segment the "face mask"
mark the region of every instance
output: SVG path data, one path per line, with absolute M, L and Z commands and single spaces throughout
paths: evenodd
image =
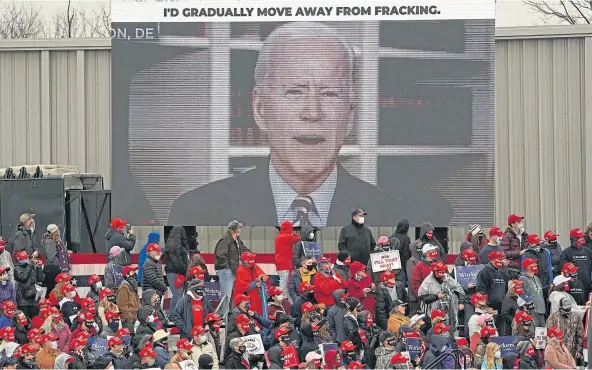
M 314 296 L 314 292 L 310 291 L 312 292 L 306 292 L 306 294 L 305 294 L 307 297 L 312 299 Z
M 538 250 L 539 252 L 541 248 L 540 245 L 539 245 L 532 246 L 533 249 L 538 252 Z
M 53 322 L 57 324 L 58 323 L 62 320 L 61 319 L 60 317 L 54 317 L 52 320 Z
M 523 295 L 525 294 L 523 288 L 524 287 L 519 286 L 515 286 L 514 291 L 517 295 Z
M 148 316 L 146 321 L 149 323 L 153 323 L 155 319 L 154 316 L 155 315 L 150 315 Z
M 495 268 L 499 269 L 503 267 L 503 261 L 501 260 L 494 260 L 493 259 L 492 264 Z
M 358 223 L 360 224 L 364 224 L 365 219 L 363 218 L 365 217 L 359 217 L 358 219 Z
M 567 316 L 568 316 L 568 315 L 571 311 L 571 307 L 567 307 L 569 308 L 561 308 L 559 309 L 562 315 Z
M 154 255 L 153 258 L 157 261 L 159 261 L 161 257 L 161 255 Z
M 25 265 L 29 264 L 29 259 L 25 259 L 27 260 L 20 261 L 20 264 Z
M 356 355 L 355 352 L 347 352 L 343 355 L 346 355 L 344 356 L 351 359 L 355 359 Z
M 100 282 L 95 283 L 95 290 L 99 291 L 100 290 L 101 290 L 103 286 L 102 287 L 102 282 L 98 281 Z
M 486 326 L 493 328 L 495 328 L 495 325 L 493 320 L 488 320 L 485 322 Z
M 396 338 L 391 338 L 386 341 L 388 346 L 394 346 L 397 342 Z
M 314 234 L 312 231 L 310 234 L 309 232 L 308 239 L 310 240 L 314 239 Z
M 482 341 L 486 346 L 489 342 L 489 337 L 485 337 L 481 338 Z
M 349 257 L 345 259 L 344 262 L 345 265 L 350 265 L 351 263 L 351 257 Z
M 203 297 L 204 293 L 204 291 L 203 287 L 199 286 L 194 289 L 194 292 L 197 296 L 202 297 Z
M 354 277 L 354 279 L 357 281 L 361 281 L 364 277 L 365 279 L 365 275 L 359 275 L 357 273 Z
M 27 326 L 28 322 L 28 319 L 26 318 L 19 318 L 17 322 L 23 326 Z
M 539 272 L 538 265 L 532 265 L 530 268 L 531 271 L 535 273 L 538 273 Z
M 239 347 L 238 345 L 238 350 L 240 354 L 244 354 L 246 351 L 246 346 L 244 345 L 240 345 Z
M 374 325 L 374 321 L 373 318 L 367 318 L 367 326 L 372 326 Z
M 279 341 L 285 343 L 287 345 L 289 344 L 290 340 L 291 339 L 287 336 L 283 336 L 279 338 Z
M 549 241 L 549 245 L 553 247 L 556 247 L 557 245 L 557 240 L 551 240 L 553 241 Z
M 86 320 L 85 325 L 88 328 L 93 327 L 95 323 L 93 322 L 95 321 L 87 321 Z
M 435 271 L 434 274 L 437 279 L 444 279 L 445 275 L 445 272 L 443 271 Z
M 248 332 L 250 329 L 250 324 L 241 324 L 240 327 L 244 332 Z
M 580 247 L 584 245 L 585 243 L 585 239 L 583 238 L 581 238 L 577 240 L 575 244 L 577 246 L 575 247 Z
M 433 238 L 433 231 L 431 230 L 429 231 L 427 231 L 426 233 L 426 237 L 429 241 L 430 240 Z
M 154 301 L 154 305 L 152 306 L 159 306 L 161 301 L 160 296 L 156 295 L 155 296 Z
M 571 279 L 576 279 L 577 277 L 577 273 L 573 273 L 575 274 L 570 274 L 569 277 L 573 278 Z
M 147 362 L 147 365 L 151 367 L 154 366 L 155 362 L 155 360 L 156 359 L 152 358 Z
M 431 251 L 426 253 L 426 257 L 433 259 L 434 259 L 438 258 L 439 254 L 438 252 L 434 250 L 435 251 Z
M 529 347 L 526 351 L 525 354 L 530 357 L 534 357 L 535 355 L 535 351 L 533 347 Z
M 248 312 L 249 308 L 250 310 L 251 304 L 250 302 L 246 302 L 244 305 L 246 311 L 247 310 Z
M 3 281 L 8 281 L 10 277 L 9 276 L 8 274 L 3 274 L 0 278 Z
M 502 351 L 498 350 L 494 353 L 495 358 L 499 359 L 500 357 L 501 359 L 501 352 Z
M 111 330 L 116 331 L 119 329 L 119 320 L 114 320 L 110 322 L 109 321 L 108 325 Z
M 112 296 L 108 296 L 107 299 L 109 302 L 114 303 L 116 300 L 116 296 L 114 295 L 110 295 Z
M 212 325 L 212 326 L 215 331 L 219 331 L 221 327 L 221 321 L 215 321 Z
M 518 229 L 518 234 L 523 234 L 525 230 L 523 224 L 521 223 L 517 225 Z
M 51 345 L 53 349 L 57 349 L 58 345 L 57 341 L 53 341 L 52 340 Z
M 525 321 L 524 323 L 523 321 L 523 326 L 526 328 L 530 328 L 532 325 L 533 324 L 532 321 Z
M 534 311 L 534 304 L 532 303 L 528 303 L 524 305 L 525 311 L 528 312 L 532 312 L 533 309 Z
M 306 265 L 306 269 L 309 271 L 312 271 L 314 269 L 314 265 L 310 264 L 311 265 Z
M 570 288 L 568 283 L 567 282 L 565 283 L 564 284 L 563 288 L 565 292 L 570 292 Z
M 209 340 L 208 339 L 206 335 L 202 335 L 199 337 L 200 343 L 205 343 Z

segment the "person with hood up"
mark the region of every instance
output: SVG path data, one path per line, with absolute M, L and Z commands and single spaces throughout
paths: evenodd
M 574 354 L 575 359 L 583 358 L 583 340 L 584 328 L 582 323 L 582 319 L 577 313 L 572 311 L 572 301 L 564 297 L 560 302 L 560 307 L 559 311 L 552 313 L 549 317 L 546 324 L 547 328 L 556 327 L 564 332 L 564 343 L 570 353 Z
M 55 307 L 51 307 L 49 314 L 41 328 L 44 333 L 51 333 L 55 335 L 57 339 L 57 347 L 60 351 L 67 352 L 70 347 L 70 340 L 71 332 L 69 327 L 63 320 L 61 312 Z
M 149 289 L 153 289 L 163 296 L 167 293 L 167 288 L 162 271 L 161 265 L 159 262 L 162 256 L 162 248 L 157 244 L 153 243 L 148 246 L 147 249 L 148 256 L 143 266 L 143 271 L 142 290 L 145 291 Z
M 524 282 L 523 286 L 525 293 L 533 298 L 535 309 L 534 313 L 535 323 L 536 327 L 543 327 L 545 323 L 546 303 L 543 292 L 544 289 L 540 279 L 536 274 L 538 271 L 538 260 L 527 258 L 522 261 L 522 266 L 524 273 L 520 276 L 520 280 Z
M 336 289 L 332 294 L 333 299 L 333 303 L 329 309 L 327 314 L 327 318 L 330 336 L 339 344 L 348 338 L 346 337 L 344 326 L 344 319 L 347 309 L 345 306 L 345 301 L 347 294 L 344 289 Z
M 34 221 L 35 214 L 24 213 L 20 216 L 17 231 L 11 238 L 8 243 L 9 245 L 9 250 L 13 255 L 13 259 L 19 251 L 24 251 L 33 258 L 38 258 L 39 254 L 34 235 L 35 233 L 35 219 Z
M 298 249 L 295 245 L 300 241 L 300 235 L 294 232 L 292 222 L 286 220 L 281 223 L 279 232 L 275 240 L 275 262 L 276 270 L 280 280 L 279 283 L 279 288 L 284 291 L 288 291 L 288 280 L 290 271 L 292 268 L 292 262 L 296 268 L 300 267 L 300 257 L 306 253 L 301 252 L 302 246 Z M 309 226 L 304 226 L 302 231 Z M 292 303 L 294 301 L 290 299 Z
M 489 230 L 489 240 L 487 244 L 478 252 L 480 263 L 485 265 L 490 262 L 488 256 L 490 253 L 496 250 L 502 253 L 505 251 L 499 245 L 504 234 L 498 227 L 495 227 Z
M 123 266 L 122 270 L 123 282 L 118 288 L 117 293 L 117 305 L 120 311 L 122 328 L 124 327 L 131 331 L 133 331 L 136 319 L 137 312 L 140 307 L 140 302 L 137 291 L 138 289 L 138 284 L 137 275 L 138 267 L 133 265 Z
M 340 274 L 347 282 L 350 278 L 350 269 L 352 261 L 351 262 L 351 257 L 348 251 L 344 250 L 338 252 L 336 261 L 333 267 L 333 271 Z
M 11 325 L 12 319 L 13 316 L 16 309 L 16 306 L 14 302 L 10 300 L 6 300 L 8 301 L 4 301 L 1 305 L 2 314 L 0 317 L 0 329 Z
M 40 341 L 41 349 L 37 352 L 36 357 L 37 366 L 41 369 L 54 369 L 55 361 L 60 352 L 57 348 L 57 336 L 50 333 L 42 335 Z
M 187 271 L 189 266 L 189 250 L 186 233 L 183 226 L 173 226 L 166 240 L 165 247 L 165 271 L 168 282 L 168 285 L 172 292 L 172 296 L 169 307 L 174 308 L 183 294 L 183 289 Z
M 105 287 L 114 290 L 118 289 L 118 286 L 121 284 L 122 280 L 121 272 L 124 260 L 124 256 L 123 249 L 118 246 L 114 246 L 109 250 L 108 262 L 105 268 L 105 272 L 104 277 Z
M 90 288 L 86 296 L 86 298 L 90 298 L 91 299 L 96 303 L 100 300 L 99 295 L 100 292 L 103 287 L 103 285 L 101 279 L 99 275 L 93 274 L 88 278 L 87 282 Z
M 14 283 L 13 272 L 14 270 L 14 266 L 12 258 L 9 252 L 6 251 L 6 246 L 7 242 L 0 235 L 0 266 L 6 267 L 10 268 L 7 270 L 9 277 L 8 281 L 9 281 Z M 3 279 L 2 282 L 4 281 Z
M 556 327 L 552 327 L 547 329 L 547 343 L 544 354 L 545 364 L 553 369 L 567 369 L 574 370 L 577 368 L 575 359 L 563 342 L 565 332 Z
M 442 258 L 448 253 L 434 235 L 435 229 L 433 225 L 428 222 L 424 222 L 420 227 L 420 231 L 418 239 L 417 239 L 410 244 L 411 253 L 414 249 L 417 250 L 421 250 L 421 246 L 426 244 L 430 244 L 436 246 L 439 254 L 439 257 Z
M 23 249 L 15 255 L 16 261 L 15 272 L 14 276 L 17 286 L 17 304 L 20 310 L 24 312 L 27 317 L 35 317 L 38 313 L 38 309 L 36 306 L 36 300 L 37 290 L 36 285 L 42 283 L 44 279 L 43 269 L 39 262 L 35 262 L 31 263 L 29 256 Z
M 20 347 L 20 356 L 18 356 L 18 360 L 17 369 L 39 369 L 37 364 L 36 359 L 37 348 L 32 344 L 27 343 Z
M 137 317 L 139 324 L 136 328 L 134 336 L 151 335 L 157 331 L 153 325 L 155 318 L 153 308 L 150 306 L 141 306 L 137 312 Z
M 577 305 L 584 306 L 588 300 L 588 296 L 585 296 L 585 289 L 582 282 L 578 277 L 578 267 L 572 263 L 568 262 L 562 266 L 561 271 L 561 275 L 565 277 L 569 277 L 568 288 L 564 288 L 566 292 L 569 291 L 569 293 L 574 299 Z
M 139 282 L 143 281 L 143 265 L 147 257 L 147 246 L 154 243 L 159 244 L 160 242 L 160 234 L 157 232 L 150 232 L 148 235 L 147 241 L 141 249 L 139 253 L 138 260 L 138 280 Z
M 387 329 L 391 332 L 397 334 L 402 326 L 408 326 L 410 323 L 410 317 L 405 316 L 405 312 L 407 303 L 400 300 L 394 300 L 392 303 L 392 309 L 391 309 L 387 324 Z
M 125 221 L 120 218 L 115 218 L 110 221 L 110 227 L 105 235 L 106 254 L 109 256 L 112 247 L 117 246 L 123 249 L 122 254 L 122 266 L 131 264 L 131 252 L 134 248 L 136 243 L 136 236 L 131 228 L 128 230 L 124 230 L 127 226 L 127 221 Z
M 380 346 L 377 348 L 375 353 L 376 357 L 376 369 L 388 369 L 391 359 L 394 354 L 399 352 L 396 347 L 397 342 L 397 338 L 395 334 L 389 331 L 383 331 L 379 337 Z
M 364 309 L 374 314 L 376 303 L 374 294 L 376 287 L 371 277 L 366 271 L 366 266 L 358 261 L 354 261 L 350 267 L 351 276 L 349 281 L 346 284 L 346 288 L 350 296 L 359 299 Z
M 58 274 L 62 272 L 69 272 L 70 268 L 70 259 L 69 254 L 73 252 L 68 250 L 66 243 L 62 238 L 58 226 L 54 224 L 49 224 L 47 227 L 47 232 L 43 235 L 42 242 L 42 247 L 45 255 L 44 274 L 45 277 L 43 286 L 47 287 L 47 292 L 51 292 L 55 286 L 55 279 Z
M 499 313 L 501 310 L 502 303 L 507 292 L 507 283 L 510 279 L 510 275 L 506 266 L 507 262 L 504 253 L 497 250 L 495 250 L 488 255 L 489 263 L 477 274 L 476 291 L 487 295 L 489 299 L 488 303 L 491 308 Z M 496 327 L 500 327 L 502 319 L 500 315 L 497 315 L 495 319 L 496 321 Z
M 527 258 L 530 258 L 537 261 L 538 271 L 534 274 L 540 279 L 543 289 L 544 298 L 546 299 L 550 293 L 549 288 L 553 280 L 553 269 L 550 252 L 545 248 L 542 247 L 541 240 L 537 234 L 530 234 L 527 239 L 528 243 L 528 247 L 527 248 L 522 256 L 521 263 Z M 525 273 L 524 268 L 520 272 Z
M 308 302 L 313 303 L 314 297 L 314 286 L 307 282 L 302 282 L 299 287 L 300 294 L 298 298 L 293 302 L 291 309 L 291 316 L 298 321 L 302 316 L 302 308 L 304 304 Z
M 315 277 L 314 288 L 314 293 L 316 301 L 320 304 L 324 304 L 327 308 L 334 304 L 334 301 L 333 293 L 339 289 L 345 289 L 346 280 L 342 276 L 332 270 L 330 260 L 325 257 L 319 259 L 317 264 L 318 268 L 318 272 Z
M 193 342 L 192 347 L 189 351 L 191 354 L 191 358 L 196 364 L 199 360 L 199 357 L 204 354 L 210 355 L 213 359 L 214 364 L 213 369 L 219 369 L 219 364 L 217 352 L 213 344 L 209 342 L 208 335 L 207 336 L 208 329 L 200 326 L 196 326 L 191 329 L 192 341 Z
M 309 352 L 313 352 L 319 350 L 319 345 L 315 342 L 315 338 L 313 333 L 312 324 L 308 323 L 302 323 L 302 326 L 300 328 L 301 343 L 298 349 L 298 354 L 300 359 L 304 359 Z
M 102 356 L 104 357 L 112 363 L 114 369 L 125 369 L 125 365 L 128 359 L 128 358 L 124 353 L 124 343 L 122 339 L 116 336 L 114 336 L 108 339 L 108 343 L 109 351 Z
M 348 296 L 345 301 L 346 312 L 344 318 L 344 330 L 346 338 L 350 339 L 353 332 L 357 332 L 359 327 L 357 319 L 358 314 L 362 311 L 363 308 L 358 298 L 350 297 Z
M 233 307 L 232 298 L 236 295 L 232 293 L 236 278 L 236 271 L 239 266 L 239 259 L 242 254 L 251 251 L 244 244 L 240 237 L 243 226 L 238 220 L 233 220 L 229 223 L 226 235 L 217 242 L 214 253 L 215 255 L 215 269 L 220 281 L 221 300 L 226 296 L 226 300 L 220 311 L 222 315 L 226 314 L 229 308 Z
M 371 231 L 365 224 L 365 218 L 366 212 L 359 208 L 355 208 L 351 214 L 351 223 L 341 228 L 338 244 L 338 251 L 348 251 L 351 257 L 352 262 L 357 261 L 363 264 L 367 264 L 369 260 L 371 251 L 375 250 L 376 244 Z
M 249 252 L 244 252 L 240 257 L 240 265 L 236 270 L 236 279 L 234 289 L 234 296 L 245 294 L 249 297 L 250 305 L 250 309 L 260 315 L 266 317 L 267 315 L 266 306 L 267 308 L 266 296 L 267 292 L 271 286 L 268 275 L 264 273 L 262 269 L 255 263 L 256 255 Z
M 163 296 L 159 293 L 154 290 L 150 289 L 142 292 L 142 306 L 148 306 L 152 308 L 154 315 L 154 319 L 153 326 L 157 329 L 162 329 L 169 326 L 170 322 L 169 318 L 162 308 L 163 304 Z
M 384 271 L 380 276 L 381 283 L 376 287 L 375 296 L 376 303 L 375 304 L 376 309 L 375 310 L 376 323 L 382 330 L 386 330 L 387 328 L 389 318 L 389 314 L 391 310 L 393 301 L 398 299 L 398 293 L 395 287 L 396 285 L 395 274 L 391 271 Z
M 228 345 L 228 354 L 226 358 L 225 365 L 225 369 L 249 369 L 250 367 L 249 361 L 244 358 L 244 355 L 246 351 L 246 347 L 243 339 L 239 337 L 231 339 Z M 224 352 L 227 353 L 227 351 Z
M 558 276 L 561 272 L 561 259 L 562 249 L 557 240 L 558 235 L 552 230 L 547 230 L 543 235 L 544 239 L 544 243 L 542 247 L 548 250 L 550 253 L 552 267 L 552 271 L 553 277 Z
M 408 261 L 412 255 L 410 247 L 411 241 L 408 235 L 409 227 L 409 221 L 405 219 L 401 219 L 398 223 L 393 234 L 388 238 L 391 240 L 396 239 L 398 240 L 400 255 L 401 265 L 402 267 L 400 276 L 398 276 L 398 280 L 402 282 L 405 286 L 409 277 L 408 277 L 405 269 Z
M 409 290 L 409 299 L 411 303 L 410 306 L 411 310 L 410 313 L 414 313 L 413 309 L 414 301 L 418 300 L 419 303 L 418 292 L 421 284 L 431 273 L 431 264 L 436 261 L 439 261 L 439 257 L 438 246 L 430 244 L 423 244 L 422 253 L 423 258 L 414 266 L 411 276 L 411 287 Z
M 520 296 L 525 294 L 523 287 L 523 282 L 519 280 L 512 280 L 508 282 L 508 291 L 502 303 L 501 313 L 502 321 L 501 320 L 502 325 L 498 329 L 500 336 L 504 336 L 507 333 L 511 333 L 511 327 L 512 321 L 518 309 L 518 300 Z
M 134 367 L 134 364 L 139 363 L 141 359 L 139 354 L 142 349 L 146 347 L 152 347 L 152 335 L 134 335 L 131 340 L 131 346 L 133 350 L 125 364 L 125 369 L 130 369 Z
M 423 367 L 433 363 L 437 357 L 444 353 L 451 353 L 452 350 L 449 344 L 449 339 L 444 337 L 440 335 L 432 335 L 429 341 L 429 347 L 428 351 L 424 355 L 421 365 Z M 441 369 L 455 369 L 454 358 L 451 356 L 447 356 L 440 361 L 434 368 Z
M 300 263 L 300 267 L 292 271 L 288 283 L 288 291 L 292 302 L 296 302 L 299 296 L 299 288 L 302 283 L 306 282 L 314 286 L 315 277 L 317 273 L 316 264 L 316 259 L 303 256 Z
M 506 257 L 509 261 L 510 278 L 517 278 L 520 273 L 521 265 L 520 261 L 523 254 L 524 254 L 528 244 L 527 240 L 528 235 L 525 230 L 523 223 L 524 217 L 512 213 L 508 218 L 508 226 L 500 243 Z
M 418 292 L 418 297 L 424 306 L 426 314 L 430 314 L 433 309 L 441 309 L 448 312 L 447 324 L 455 331 L 458 325 L 457 315 L 459 310 L 463 310 L 464 306 L 465 294 L 463 289 L 460 284 L 450 277 L 447 270 L 447 266 L 441 262 L 436 262 L 431 265 L 432 273 L 422 282 Z
M 163 369 L 166 364 L 170 362 L 171 358 L 168 346 L 168 333 L 161 329 L 156 331 L 153 335 L 153 351 L 157 353 L 157 355 L 155 358 L 156 366 Z
M 561 300 L 565 298 L 572 302 L 572 311 L 576 312 L 583 318 L 587 309 L 590 305 L 590 302 L 583 306 L 579 306 L 575 300 L 570 293 L 570 289 L 569 284 L 571 280 L 571 277 L 567 277 L 562 274 L 554 278 L 553 283 L 553 288 L 548 300 L 551 308 L 550 313 L 557 312 L 559 309 Z
M 588 248 L 582 248 L 585 244 L 584 233 L 578 228 L 570 230 L 570 247 L 563 250 L 560 263 L 562 266 L 566 263 L 571 262 L 578 268 L 577 279 L 581 281 L 585 289 L 584 296 L 588 297 L 590 292 L 590 288 L 592 285 L 592 250 Z
M 315 261 L 322 256 L 323 253 L 321 245 L 315 242 L 315 233 L 317 229 L 310 225 L 306 224 L 307 225 L 301 226 L 300 233 L 300 240 L 293 245 L 292 262 L 295 269 L 301 267 L 302 265 L 303 258 L 306 257 L 314 259 Z
M 459 317 L 459 321 L 463 323 L 464 329 L 464 334 L 465 338 L 469 338 L 469 332 L 468 323 L 474 312 L 474 307 L 471 303 L 471 298 L 476 291 L 476 284 L 472 283 L 462 287 L 465 293 L 465 300 L 461 302 L 464 306 L 463 314 Z M 478 264 L 478 254 L 473 250 L 472 245 L 468 242 L 463 242 L 461 245 L 461 253 L 457 257 L 455 264 L 455 266 L 470 266 Z M 452 272 L 454 273 L 453 278 L 456 274 L 456 269 Z
M 521 369 L 539 369 L 536 359 L 536 351 L 533 345 L 530 341 L 519 341 L 516 346 L 516 358 L 514 362 L 514 368 Z
M 475 252 L 478 253 L 482 250 L 489 241 L 488 241 L 487 237 L 485 237 L 483 229 L 480 224 L 472 224 L 469 226 L 469 230 L 465 238 L 465 241 L 470 242 Z
M 203 327 L 206 322 L 206 316 L 214 311 L 213 310 L 210 301 L 203 299 L 204 293 L 204 287 L 202 283 L 198 281 L 194 281 L 185 294 L 178 302 L 174 309 L 170 312 L 170 319 L 174 322 L 175 326 L 179 329 L 181 338 L 190 339 L 192 338 L 191 331 L 194 326 Z
M 326 370 L 331 370 L 335 369 L 340 370 L 345 370 L 345 368 L 342 364 L 341 362 L 341 358 L 340 354 L 338 350 L 329 350 L 325 353 L 325 357 L 326 365 L 324 368 Z

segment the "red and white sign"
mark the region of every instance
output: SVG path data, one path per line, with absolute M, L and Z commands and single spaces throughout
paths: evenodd
M 401 269 L 401 264 L 400 255 L 398 249 L 393 251 L 384 252 L 378 253 L 372 253 L 370 256 L 372 267 L 372 272 L 380 272 L 388 270 Z

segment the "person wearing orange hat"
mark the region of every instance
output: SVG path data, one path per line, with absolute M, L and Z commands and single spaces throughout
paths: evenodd
M 41 349 L 37 352 L 36 356 L 36 360 L 38 365 L 40 369 L 53 369 L 54 367 L 56 357 L 61 353 L 57 348 L 57 336 L 50 333 L 42 335 L 40 341 Z
M 445 309 L 448 313 L 446 323 L 450 325 L 453 331 L 457 330 L 458 323 L 458 312 L 464 309 L 465 292 L 461 285 L 449 275 L 447 266 L 442 261 L 432 262 L 430 267 L 432 272 L 421 284 L 418 293 L 418 297 L 425 308 L 426 313 L 429 314 L 436 309 Z
M 143 271 L 142 290 L 146 291 L 150 289 L 154 290 L 166 298 L 167 287 L 162 272 L 162 267 L 159 262 L 162 256 L 162 249 L 158 244 L 154 243 L 147 246 L 147 258 L 143 266 Z
M 494 252 L 492 251 L 496 250 L 503 253 L 503 249 L 499 245 L 504 234 L 498 227 L 494 227 L 489 230 L 489 239 L 487 243 L 478 253 L 481 264 L 487 265 L 490 262 L 488 257 L 489 253 Z
M 240 264 L 236 271 L 236 279 L 234 287 L 233 296 L 245 294 L 249 297 L 250 305 L 250 310 L 259 314 L 266 318 L 267 314 L 266 310 L 267 304 L 263 305 L 267 292 L 271 288 L 269 277 L 255 262 L 256 255 L 250 252 L 243 252 L 240 257 Z
M 574 228 L 569 232 L 570 242 L 570 246 L 562 251 L 560 264 L 563 265 L 570 262 L 578 268 L 577 279 L 581 281 L 585 289 L 584 296 L 588 299 L 592 285 L 592 250 L 588 248 L 584 247 L 585 243 L 585 235 L 580 228 Z
M 211 356 L 213 359 L 213 369 L 217 370 L 219 367 L 218 353 L 212 342 L 210 342 L 210 336 L 207 335 L 209 331 L 208 327 L 194 326 L 191 331 L 192 339 L 191 357 L 195 363 L 199 363 L 199 357 L 204 354 Z
M 140 300 L 138 294 L 138 284 L 137 275 L 138 267 L 134 265 L 129 265 L 122 268 L 122 272 L 123 280 L 118 289 L 116 302 L 121 314 L 121 325 L 131 331 L 133 331 L 138 311 L 140 307 Z
M 371 276 L 367 273 L 365 265 L 355 260 L 350 266 L 350 278 L 346 284 L 346 288 L 350 296 L 359 299 L 364 309 L 374 314 L 376 305 L 375 296 L 375 291 L 376 287 Z
M 564 343 L 564 332 L 557 327 L 549 327 L 547 330 L 547 344 L 545 348 L 544 357 L 545 361 L 550 365 L 552 369 L 576 369 L 576 361 Z
M 522 266 L 523 272 L 519 279 L 519 280 L 523 282 L 523 287 L 525 294 L 532 297 L 535 309 L 533 313 L 535 325 L 537 327 L 541 327 L 545 326 L 546 301 L 543 292 L 544 289 L 540 279 L 536 274 L 539 272 L 539 265 L 537 260 L 528 257 L 522 260 Z
M 22 250 L 15 254 L 16 263 L 14 275 L 16 284 L 17 296 L 17 306 L 24 312 L 27 317 L 35 317 L 38 313 L 38 308 L 36 304 L 36 299 L 37 291 L 35 285 L 42 283 L 44 278 L 42 266 L 36 263 L 30 263 L 30 256 L 23 250 Z
M 132 228 L 128 228 L 127 221 L 122 220 L 121 218 L 113 218 L 110 223 L 110 227 L 105 235 L 105 247 L 107 256 L 109 256 L 111 248 L 118 245 L 122 250 L 122 265 L 127 265 L 131 264 L 131 252 L 134 248 L 136 243 L 136 236 Z
M 488 254 L 489 263 L 482 268 L 477 275 L 476 284 L 476 288 L 477 292 L 484 294 L 488 296 L 488 306 L 492 309 L 492 313 L 496 310 L 498 314 L 501 310 L 502 303 L 506 295 L 508 287 L 507 282 L 511 279 L 507 267 L 508 262 L 504 253 L 498 250 L 494 250 Z M 496 327 L 502 327 L 502 318 L 499 314 L 496 317 Z
M 510 278 L 517 278 L 520 273 L 520 265 L 521 257 L 528 245 L 528 240 L 527 242 L 528 235 L 525 230 L 523 221 L 525 217 L 515 214 L 510 214 L 507 221 L 508 225 L 500 242 L 500 246 L 509 262 L 508 268 L 510 269 Z
M 540 280 L 542 284 L 544 297 L 545 301 L 546 301 L 550 292 L 550 287 L 552 287 L 553 277 L 553 267 L 551 259 L 551 255 L 548 249 L 542 247 L 542 243 L 540 237 L 536 234 L 530 234 L 527 239 L 528 243 L 528 247 L 527 248 L 522 256 L 521 262 L 528 258 L 537 260 L 538 270 L 535 274 Z M 522 273 L 524 273 L 524 269 L 521 269 Z

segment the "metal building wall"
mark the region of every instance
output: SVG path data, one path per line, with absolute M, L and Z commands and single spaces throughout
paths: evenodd
M 564 244 L 570 227 L 584 227 L 592 218 L 592 196 L 586 197 L 586 189 L 592 189 L 592 150 L 586 150 L 585 143 L 592 143 L 592 26 L 566 26 L 498 29 L 496 48 L 496 116 L 495 120 L 496 188 L 496 224 L 503 227 L 510 212 L 526 215 L 527 231 L 540 233 L 548 228 L 558 229 Z M 110 41 L 103 39 L 60 39 L 54 40 L 0 40 L 0 167 L 38 163 L 75 165 L 82 171 L 103 173 L 106 186 L 110 187 Z M 254 228 L 242 232 L 246 243 L 261 252 L 273 252 L 274 228 Z M 199 228 L 201 249 L 212 250 L 224 228 Z M 339 228 L 327 228 L 320 233 L 321 242 L 329 250 L 335 250 Z M 466 229 L 450 230 L 451 251 L 457 251 Z M 143 245 L 148 232 L 163 229 L 148 227 L 139 229 L 139 245 Z M 375 228 L 375 235 L 391 233 L 389 228 Z

